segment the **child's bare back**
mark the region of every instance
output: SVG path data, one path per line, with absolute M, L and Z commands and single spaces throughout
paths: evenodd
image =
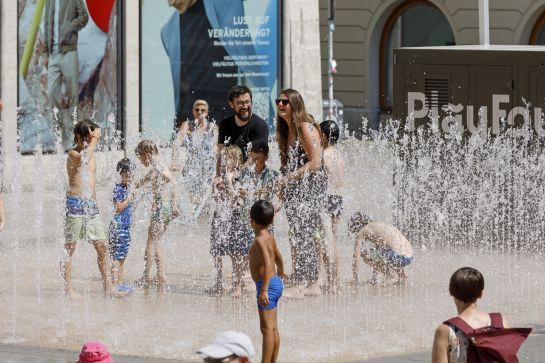
M 271 263 L 269 264 L 271 271 L 270 272 L 270 276 L 277 275 L 276 266 L 276 262 L 280 253 L 279 252 L 274 238 L 267 229 L 259 231 L 261 232 L 255 237 L 254 242 L 251 246 L 249 252 L 249 264 L 251 276 L 254 282 L 262 281 L 265 271 L 266 262 L 267 258 Z M 263 252 L 266 251 L 266 254 Z

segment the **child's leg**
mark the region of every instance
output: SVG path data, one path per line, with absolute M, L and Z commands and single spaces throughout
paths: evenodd
M 125 259 L 120 259 L 122 260 L 115 261 L 117 265 L 118 274 L 116 283 L 123 283 L 123 277 L 124 267 L 124 263 Z
M 149 226 L 144 258 L 145 262 L 143 276 L 138 280 L 143 286 L 147 286 L 150 282 L 150 278 L 149 278 L 152 265 L 154 260 L 156 260 L 155 253 L 156 255 L 156 248 L 155 244 L 160 238 L 162 234 L 162 226 L 156 220 L 152 219 Z
M 71 297 L 73 297 L 75 294 L 72 287 L 72 265 L 71 261 L 73 254 L 75 250 L 76 242 L 66 242 L 64 248 L 64 254 L 65 254 L 64 258 L 61 262 L 60 268 L 61 272 L 64 282 L 65 293 Z
M 157 269 L 157 283 L 158 289 L 163 289 L 166 285 L 166 276 L 163 255 L 162 245 L 160 241 L 166 229 L 166 224 L 160 223 L 156 221 L 152 221 L 154 232 L 152 235 L 153 237 L 153 257 L 155 261 Z
M 239 256 L 230 256 L 232 262 L 233 270 L 233 297 L 237 298 L 241 297 L 242 292 L 243 262 L 243 258 Z
M 97 253 L 97 262 L 98 266 L 103 282 L 103 286 L 105 295 L 111 295 L 112 291 L 112 284 L 111 279 L 109 275 L 111 268 L 108 247 L 106 241 L 92 241 L 93 246 L 94 246 Z
M 119 281 L 119 266 L 120 264 L 118 260 L 113 260 L 111 266 L 112 267 L 111 270 L 112 282 L 113 286 L 117 286 Z
M 360 250 L 360 240 L 356 238 L 354 245 L 354 249 L 352 261 L 353 281 L 355 283 L 357 283 L 358 279 L 359 265 L 360 254 L 363 259 L 363 255 Z
M 280 340 L 278 331 L 277 326 L 277 308 L 269 310 L 259 310 L 260 324 L 260 328 L 263 336 L 262 353 L 262 363 L 270 363 L 275 362 L 278 355 Z

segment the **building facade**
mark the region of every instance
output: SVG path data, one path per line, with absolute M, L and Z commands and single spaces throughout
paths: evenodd
M 361 127 L 362 117 L 367 118 L 370 123 L 377 126 L 381 120 L 389 117 L 393 100 L 392 95 L 392 49 L 405 46 L 435 46 L 479 44 L 479 13 L 478 0 L 335 0 L 334 58 L 337 62 L 337 73 L 334 78 L 335 97 L 344 105 L 344 117 L 352 128 Z M 489 0 L 490 44 L 545 45 L 545 0 Z M 327 99 L 328 89 L 328 50 L 327 46 L 328 18 L 328 0 L 320 0 L 320 20 L 323 96 Z

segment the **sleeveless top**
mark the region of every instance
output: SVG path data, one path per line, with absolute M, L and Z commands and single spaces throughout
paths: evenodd
M 325 198 L 327 190 L 327 175 L 323 164 L 318 170 L 305 173 L 305 175 L 302 179 L 290 181 L 286 187 L 286 201 L 292 200 L 307 201 L 312 203 L 316 207 L 321 208 L 325 203 Z M 288 147 L 288 158 L 286 168 L 288 174 L 292 173 L 306 164 L 309 160 L 303 148 L 301 140 L 298 136 L 294 143 Z
M 467 359 L 468 339 L 466 334 L 455 326 L 448 324 L 447 325 L 449 329 L 448 348 L 448 363 L 467 363 Z M 487 326 L 491 326 L 492 325 L 491 321 Z

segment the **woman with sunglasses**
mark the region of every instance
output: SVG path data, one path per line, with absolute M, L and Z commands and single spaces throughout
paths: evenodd
M 284 187 L 284 201 L 286 213 L 290 229 L 290 240 L 293 270 L 290 279 L 295 284 L 305 284 L 305 290 L 301 291 L 306 295 L 314 295 L 319 294 L 318 277 L 318 255 L 317 247 L 320 243 L 322 226 L 320 214 L 323 208 L 322 204 L 325 199 L 325 191 L 327 180 L 322 165 L 322 149 L 320 135 L 314 120 L 306 111 L 303 99 L 298 91 L 291 89 L 286 89 L 280 93 L 279 98 L 275 100 L 277 107 L 277 115 L 276 134 L 280 154 L 282 181 Z
M 217 132 L 217 127 L 214 122 L 208 119 L 208 112 L 209 108 L 208 103 L 204 100 L 196 100 L 193 105 L 192 113 L 194 118 L 191 120 L 184 120 L 177 125 L 177 130 L 173 144 L 172 167 L 173 171 L 181 171 L 181 175 L 177 185 L 183 185 L 189 193 L 191 202 L 194 210 L 198 212 L 202 208 L 198 208 L 206 201 L 214 174 L 215 166 L 215 159 Z M 185 148 L 185 153 L 180 149 Z M 199 217 L 195 215 L 192 217 Z

